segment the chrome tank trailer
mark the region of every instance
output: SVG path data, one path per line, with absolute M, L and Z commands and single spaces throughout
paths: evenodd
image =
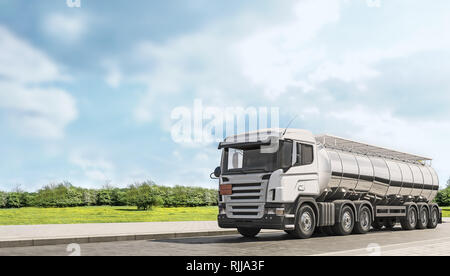
M 320 136 L 316 138 L 318 143 L 318 157 L 319 167 L 327 168 L 321 172 L 326 175 L 319 178 L 328 179 L 321 183 L 321 198 L 327 200 L 331 199 L 355 197 L 361 199 L 365 198 L 370 200 L 391 202 L 398 201 L 430 202 L 436 197 L 439 187 L 439 180 L 435 170 L 424 162 L 427 160 L 417 160 L 408 155 L 409 159 L 402 160 L 400 154 L 398 160 L 394 155 L 389 158 L 380 156 L 366 155 L 354 149 L 342 150 L 342 140 L 334 145 L 335 140 L 340 138 Z

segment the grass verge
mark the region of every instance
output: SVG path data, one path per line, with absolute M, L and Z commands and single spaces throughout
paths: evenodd
M 444 207 L 442 208 L 443 210 L 443 217 L 450 217 L 450 207 Z
M 138 222 L 156 222 L 179 221 L 213 221 L 217 219 L 218 207 L 212 207 L 160 208 L 156 208 L 146 211 L 139 211 L 134 207 L 117 207 L 103 206 L 101 207 L 84 207 L 62 208 L 32 208 L 10 209 L 0 209 L 0 225 L 29 225 L 52 224 L 70 224 L 93 223 L 115 223 Z

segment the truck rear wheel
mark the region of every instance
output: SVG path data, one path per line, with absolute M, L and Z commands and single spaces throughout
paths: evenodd
M 313 234 L 315 230 L 316 222 L 315 214 L 312 208 L 308 205 L 304 205 L 300 207 L 301 208 L 297 211 L 296 218 L 295 229 L 293 230 L 292 235 L 296 238 L 306 239 L 311 237 Z
M 429 220 L 428 223 L 427 227 L 430 229 L 435 229 L 437 227 L 439 220 L 439 212 L 437 208 L 433 208 L 431 212 L 431 215 Z
M 241 227 L 237 228 L 238 232 L 243 236 L 249 238 L 253 238 L 258 235 L 261 230 L 260 228 L 254 228 Z
M 359 213 L 359 218 L 358 222 L 355 222 L 355 226 L 353 232 L 357 234 L 365 234 L 370 231 L 370 229 L 372 222 L 371 212 L 369 208 L 367 206 L 363 206 L 365 207 L 362 207 Z
M 400 222 L 401 222 L 402 228 L 404 230 L 412 230 L 416 228 L 417 222 L 417 211 L 415 208 L 411 207 L 410 207 L 407 213 L 405 218 L 402 218 Z
M 336 234 L 337 235 L 342 236 L 351 234 L 353 230 L 355 222 L 355 218 L 353 210 L 348 206 L 344 206 L 341 212 L 340 222 L 336 223 L 333 227 L 333 229 Z
M 427 208 L 426 207 L 422 207 L 419 212 L 418 220 L 416 228 L 419 229 L 426 229 L 428 224 L 429 216 L 429 212 Z
M 390 219 L 386 219 L 384 223 L 384 226 L 387 228 L 385 229 L 392 230 L 394 228 L 397 222 L 397 219 L 396 218 L 392 218 Z

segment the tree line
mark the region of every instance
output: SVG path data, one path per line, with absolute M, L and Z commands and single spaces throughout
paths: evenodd
M 447 187 L 444 189 L 439 191 L 435 201 L 439 206 L 450 206 L 450 177 L 449 180 L 447 182 Z
M 213 189 L 179 186 L 172 187 L 160 186 L 151 181 L 131 185 L 126 188 L 105 187 L 101 189 L 87 189 L 76 187 L 68 182 L 48 185 L 33 193 L 17 190 L 13 192 L 0 192 L 0 208 L 13 208 L 32 207 L 55 208 L 87 206 L 135 206 L 139 209 L 145 210 L 154 206 L 173 207 L 183 207 L 216 206 L 218 203 L 218 191 Z M 434 201 L 441 206 L 450 206 L 450 179 L 448 179 L 446 188 L 439 191 Z
M 22 191 L 18 189 L 12 192 L 0 192 L 0 208 L 14 208 L 31 207 L 54 208 L 89 206 L 135 206 L 139 209 L 146 210 L 154 206 L 173 207 L 186 207 L 213 206 L 217 205 L 218 195 L 218 190 L 193 187 L 177 186 L 173 187 L 159 186 L 150 180 L 145 182 L 134 184 L 126 188 L 105 187 L 101 189 L 86 189 L 74 186 L 68 182 L 48 185 L 33 193 Z

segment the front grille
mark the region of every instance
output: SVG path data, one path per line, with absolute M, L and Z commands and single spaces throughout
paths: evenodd
M 232 206 L 233 211 L 235 209 L 244 209 L 248 210 L 253 209 L 258 209 L 258 206 Z
M 265 200 L 266 192 L 265 193 L 267 183 L 265 180 L 264 182 L 250 183 L 235 183 L 231 184 L 232 188 L 232 194 L 225 197 L 225 201 L 227 205 L 227 216 L 231 218 L 242 219 L 255 219 L 262 218 L 264 214 L 264 204 Z
M 262 183 L 241 183 L 237 184 L 232 184 L 232 194 L 229 199 L 232 201 L 258 201 L 263 200 L 264 193 L 262 185 Z
M 232 196 L 231 199 L 234 200 L 256 200 L 260 199 L 260 196 Z

